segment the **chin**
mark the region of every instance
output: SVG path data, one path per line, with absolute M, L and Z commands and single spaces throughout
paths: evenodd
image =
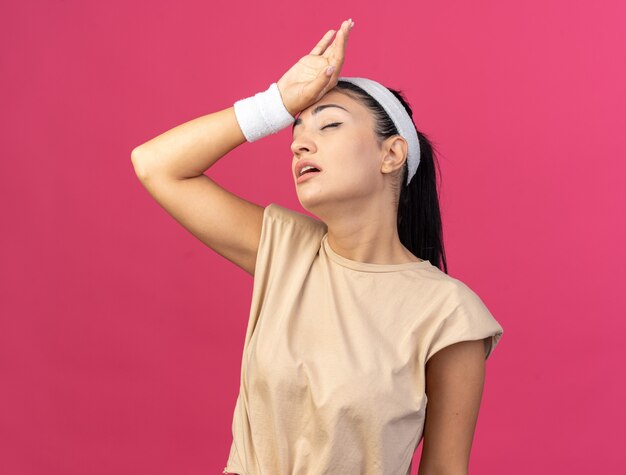
M 323 208 L 326 202 L 321 196 L 308 196 L 305 192 L 304 196 L 298 193 L 298 198 L 301 205 L 304 209 L 312 213 L 317 215 L 318 211 Z
M 355 201 L 361 201 L 366 197 L 371 197 L 371 188 L 364 179 L 360 183 L 357 178 L 343 182 L 332 187 L 327 181 L 324 186 L 314 183 L 316 177 L 309 183 L 297 184 L 296 193 L 302 208 L 319 217 L 330 215 L 340 207 L 349 206 L 353 206 Z
M 327 193 L 312 193 L 302 192 L 298 194 L 299 202 L 303 208 L 320 219 L 324 222 L 337 211 L 339 202 L 341 204 L 341 199 L 334 195 L 332 196 Z

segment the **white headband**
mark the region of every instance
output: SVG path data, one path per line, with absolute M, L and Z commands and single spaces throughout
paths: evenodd
M 414 125 L 411 119 L 403 105 L 391 91 L 381 84 L 373 80 L 359 77 L 339 77 L 338 80 L 352 83 L 361 88 L 366 92 L 381 105 L 395 125 L 399 133 L 408 143 L 408 153 L 407 158 L 408 172 L 406 185 L 408 185 L 417 170 L 420 160 L 420 148 L 418 136 Z

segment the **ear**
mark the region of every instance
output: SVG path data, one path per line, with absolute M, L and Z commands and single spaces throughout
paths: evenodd
M 381 173 L 392 173 L 402 167 L 406 160 L 408 152 L 408 145 L 405 139 L 399 135 L 395 135 L 390 137 L 383 142 L 382 151 L 383 155 L 381 165 Z

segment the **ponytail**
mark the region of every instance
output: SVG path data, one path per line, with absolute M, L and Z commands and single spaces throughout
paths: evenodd
M 448 273 L 444 245 L 435 166 L 438 166 L 433 146 L 428 138 L 416 128 L 420 145 L 420 162 L 415 174 L 407 186 L 408 165 L 405 161 L 399 184 L 400 189 L 398 201 L 397 228 L 401 243 L 418 258 L 426 260 L 447 274 Z M 376 125 L 375 132 L 381 142 L 390 137 L 398 134 L 397 128 L 380 104 L 359 87 L 353 84 L 339 80 L 336 87 L 339 91 L 347 93 L 365 105 L 373 113 Z M 388 88 L 400 101 L 413 121 L 413 115 L 411 107 L 398 90 Z

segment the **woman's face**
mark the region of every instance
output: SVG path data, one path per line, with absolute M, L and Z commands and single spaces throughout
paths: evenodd
M 382 189 L 384 175 L 381 171 L 382 149 L 374 134 L 374 119 L 368 109 L 359 102 L 336 90 L 331 90 L 317 102 L 301 112 L 294 125 L 291 149 L 293 154 L 292 169 L 297 194 L 300 202 L 304 208 L 321 216 L 330 212 L 329 206 L 338 205 L 348 205 L 347 210 L 353 205 L 355 209 L 359 209 L 365 199 L 373 199 L 378 191 Z M 321 172 L 304 175 L 305 180 L 299 180 L 298 165 L 309 160 Z

